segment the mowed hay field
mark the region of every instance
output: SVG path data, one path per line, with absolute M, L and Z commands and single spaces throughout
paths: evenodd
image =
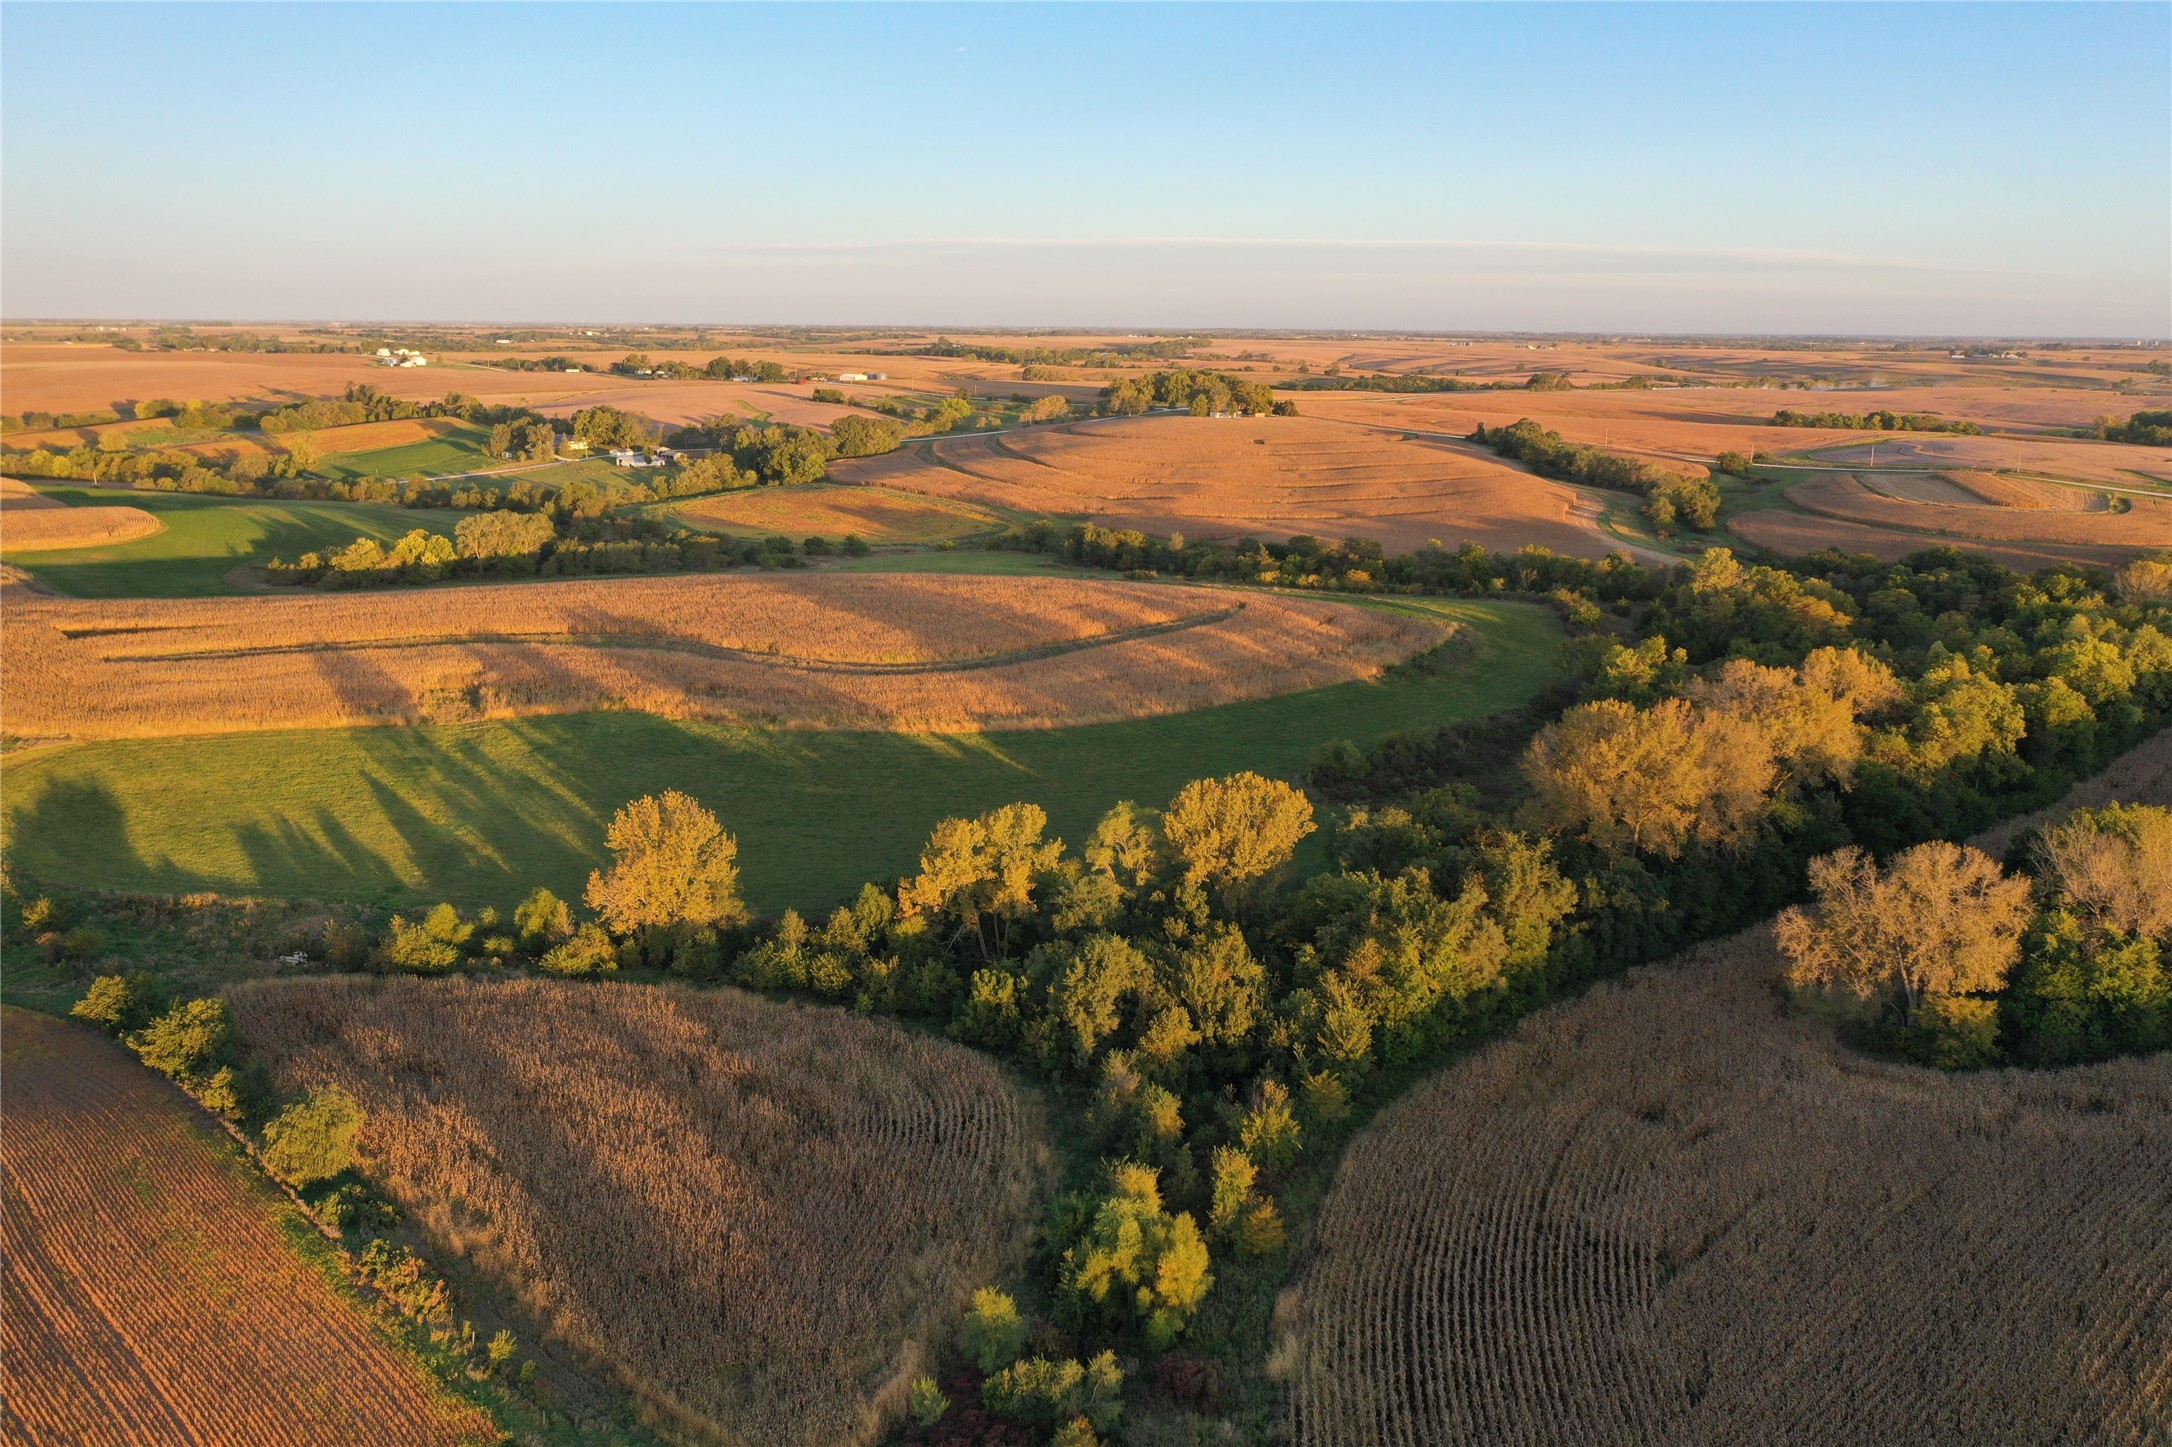
M 881 1407 L 893 1413 L 974 1290 L 1021 1267 L 1049 1156 L 1036 1108 L 985 1055 L 838 1010 L 776 1004 L 736 991 L 586 983 L 397 978 L 256 982 L 229 991 L 239 1037 L 290 1091 L 338 1083 L 368 1112 L 359 1145 L 371 1172 L 440 1250 L 467 1258 L 564 1338 L 613 1369 L 640 1400 L 733 1443 L 814 1447 L 872 1440 Z
M 897 453 L 833 466 L 840 478 L 1033 513 L 1085 516 L 1103 525 L 1193 536 L 1284 538 L 1297 534 L 1374 539 L 1392 552 L 1413 550 L 1437 538 L 1451 548 L 1469 540 L 1506 551 L 1534 543 L 1569 554 L 1599 559 L 1617 547 L 1592 521 L 1596 511 L 1575 490 L 1463 450 L 1359 426 L 1302 418 L 1207 418 L 1152 416 L 1053 426 L 916 444 Z
M 1283 1304 L 1291 1425 L 1298 1444 L 1803 1444 L 2161 1444 L 2172 1429 L 2172 1054 L 2058 1071 L 1947 1074 L 1853 1054 L 1826 1025 L 1787 1008 L 1767 926 L 1600 986 L 1421 1087 L 1386 1111 L 1346 1156 L 1320 1219 L 1313 1262 Z M 2172 800 L 2166 736 L 2138 751 L 2078 799 Z
M 834 542 L 855 535 L 872 544 L 926 544 L 966 538 L 1002 528 L 1003 520 L 983 509 L 950 499 L 907 493 L 884 487 L 815 485 L 761 488 L 700 498 L 670 507 L 670 516 L 690 527 L 744 537 L 780 535 L 797 540 L 817 536 Z
M 44 495 L 20 479 L 0 478 L 0 551 L 15 553 L 62 550 L 124 543 L 156 534 L 164 526 L 156 516 L 139 508 L 125 506 L 89 508 L 69 506 L 62 498 Z
M 11 1007 L 0 1008 L 0 1076 L 5 1076 L 6 1130 L 0 1133 L 0 1236 L 8 1260 L 0 1284 L 0 1438 L 23 1447 L 286 1447 L 424 1447 L 497 1441 L 498 1433 L 478 1411 L 449 1398 L 293 1250 L 274 1212 L 286 1209 L 249 1177 L 188 1100 L 121 1050 L 83 1029 Z
M 110 738 L 364 724 L 405 724 L 628 708 L 664 716 L 818 727 L 957 731 L 1054 727 L 1171 713 L 1366 678 L 1444 641 L 1451 629 L 1431 617 L 1313 599 L 1150 584 L 978 576 L 818 574 L 789 578 L 726 576 L 537 583 L 394 593 L 86 603 L 0 588 L 11 642 L 4 663 L 12 731 L 35 737 Z

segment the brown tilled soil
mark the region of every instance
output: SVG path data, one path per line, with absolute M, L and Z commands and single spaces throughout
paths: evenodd
M 451 1447 L 497 1440 L 494 1427 L 474 1409 L 450 1399 L 362 1313 L 297 1256 L 281 1231 L 270 1190 L 254 1183 L 190 1101 L 118 1047 L 77 1026 L 9 1007 L 0 1010 L 0 1072 L 4 1072 L 6 1127 L 0 1134 L 0 1235 L 8 1268 L 0 1281 L 0 1438 L 23 1447 L 316 1447 Z

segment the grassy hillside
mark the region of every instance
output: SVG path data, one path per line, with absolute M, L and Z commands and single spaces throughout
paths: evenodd
M 156 492 L 46 486 L 39 490 L 75 505 L 126 505 L 155 514 L 166 526 L 158 535 L 116 545 L 26 556 L 19 562 L 25 571 L 56 590 L 81 597 L 172 597 L 229 594 L 246 591 L 227 579 L 236 566 L 263 563 L 278 554 L 291 559 L 306 551 L 342 547 L 364 534 L 386 542 L 416 528 L 450 535 L 462 513 L 362 503 L 244 500 Z
M 1074 840 L 1119 797 L 1159 806 L 1190 778 L 1248 768 L 1279 776 L 1296 772 L 1316 742 L 1342 736 L 1357 739 L 1498 711 L 1531 697 L 1554 673 L 1559 632 L 1552 614 L 1523 603 L 1427 603 L 1474 626 L 1476 654 L 1443 670 L 1401 669 L 1386 679 L 1112 726 L 963 736 L 790 732 L 676 722 L 637 714 L 591 714 L 463 726 L 289 732 L 74 745 L 19 758 L 10 766 L 6 821 L 11 858 L 27 873 L 91 886 L 178 892 L 201 889 L 401 903 L 440 898 L 504 905 L 536 883 L 573 896 L 604 852 L 604 825 L 623 801 L 670 786 L 702 798 L 738 836 L 747 891 L 759 908 L 826 907 L 868 880 L 909 869 L 930 826 L 941 818 L 1025 798 L 1046 806 L 1056 832 Z
M 403 477 L 448 475 L 505 465 L 485 450 L 489 429 L 473 425 L 463 425 L 440 436 L 404 445 L 330 454 L 314 465 L 312 471 L 344 480 L 369 477 Z

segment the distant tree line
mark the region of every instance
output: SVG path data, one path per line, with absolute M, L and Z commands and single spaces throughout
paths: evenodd
M 1714 526 L 1722 500 L 1718 485 L 1708 478 L 1692 478 L 1641 459 L 1623 456 L 1598 447 L 1569 443 L 1557 433 L 1527 418 L 1509 426 L 1489 428 L 1480 423 L 1468 437 L 1499 454 L 1522 461 L 1540 475 L 1591 486 L 1631 491 L 1645 496 L 1644 513 L 1664 534 L 1679 524 L 1702 530 Z
M 1045 347 L 1021 348 L 1003 345 L 957 342 L 945 337 L 918 350 L 916 355 L 944 358 L 963 358 L 1021 366 L 1036 365 L 1069 366 L 1118 365 L 1142 359 L 1181 359 L 1206 343 L 1207 337 L 1180 337 L 1141 342 L 1114 343 L 1098 347 L 1051 348 Z
M 1983 429 L 1977 424 L 1963 420 L 1948 420 L 1930 413 L 1897 413 L 1883 409 L 1862 413 L 1825 412 L 1811 413 L 1784 409 L 1775 413 L 1769 422 L 1772 426 L 1848 430 L 1903 431 L 1968 435 L 1980 435 Z

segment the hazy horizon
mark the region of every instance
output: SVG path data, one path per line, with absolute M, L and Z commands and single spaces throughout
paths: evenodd
M 2172 337 L 2172 10 L 2162 5 L 829 7 L 171 6 L 6 5 L 0 288 L 9 317 L 356 321 L 619 317 L 613 325 L 906 326 L 1929 338 L 2127 339 Z M 85 105 L 85 76 L 131 77 Z

